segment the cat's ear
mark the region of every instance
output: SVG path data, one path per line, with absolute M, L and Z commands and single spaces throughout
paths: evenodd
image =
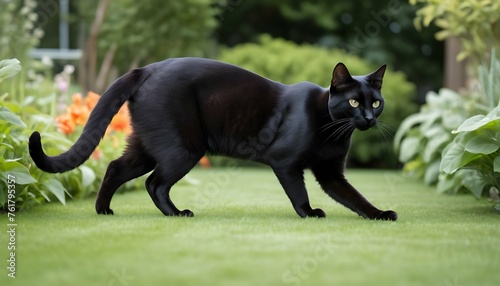
M 372 87 L 377 90 L 380 90 L 382 86 L 383 81 L 383 77 L 385 73 L 386 67 L 386 66 L 384 63 L 379 69 L 372 73 L 368 75 L 369 82 Z
M 335 67 L 332 74 L 331 88 L 340 88 L 345 87 L 352 83 L 354 81 L 349 72 L 347 68 L 344 64 L 340 62 Z

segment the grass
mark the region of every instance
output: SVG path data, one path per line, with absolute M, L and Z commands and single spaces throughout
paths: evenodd
M 327 213 L 327 219 L 299 219 L 271 171 L 264 169 L 235 169 L 194 169 L 188 177 L 199 180 L 199 185 L 179 184 L 172 192 L 173 199 L 179 208 L 188 208 L 194 211 L 195 218 L 174 218 L 161 216 L 145 191 L 116 195 L 111 205 L 116 214 L 112 216 L 99 216 L 94 213 L 93 200 L 72 201 L 66 206 L 58 204 L 48 204 L 16 214 L 16 279 L 7 278 L 7 234 L 2 230 L 0 250 L 2 261 L 0 285 L 231 285 L 436 285 L 449 286 L 482 285 L 500 285 L 500 241 L 499 214 L 494 212 L 488 202 L 475 200 L 472 196 L 451 196 L 439 195 L 432 189 L 392 171 L 349 171 L 347 175 L 351 182 L 379 208 L 397 210 L 400 217 L 396 222 L 364 220 L 336 203 L 319 190 L 311 175 L 307 173 L 307 181 L 312 207 L 322 207 Z M 0 222 L 7 229 L 7 220 L 3 215 Z

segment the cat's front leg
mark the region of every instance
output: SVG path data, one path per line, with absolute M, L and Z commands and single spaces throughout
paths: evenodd
M 299 169 L 278 169 L 274 168 L 274 171 L 279 181 L 283 187 L 293 206 L 298 215 L 304 218 L 307 217 L 325 217 L 326 215 L 324 211 L 318 208 L 313 210 L 310 205 L 308 195 L 305 186 L 304 182 L 303 171 Z
M 342 174 L 334 175 L 325 173 L 325 169 L 319 170 L 313 170 L 314 175 L 315 174 L 316 178 L 323 189 L 327 194 L 335 200 L 363 217 L 376 220 L 388 220 L 395 221 L 398 217 L 397 213 L 391 210 L 383 211 L 375 207 L 345 179 Z

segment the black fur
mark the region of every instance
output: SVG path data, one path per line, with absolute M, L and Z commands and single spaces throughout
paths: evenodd
M 30 138 L 30 153 L 38 168 L 48 172 L 63 172 L 75 168 L 87 160 L 100 141 L 111 119 L 123 103 L 128 100 L 134 132 L 128 140 L 128 146 L 122 157 L 112 161 L 109 165 L 96 201 L 96 211 L 101 214 L 114 214 L 109 206 L 112 197 L 117 188 L 125 182 L 154 170 L 146 182 L 146 188 L 155 204 L 165 215 L 193 216 L 190 210 L 179 211 L 169 198 L 170 188 L 194 167 L 200 158 L 206 153 L 245 159 L 260 162 L 271 166 L 297 213 L 302 217 L 324 217 L 325 213 L 320 209 L 311 209 L 303 178 L 303 170 L 310 167 L 324 191 L 334 199 L 365 218 L 396 220 L 398 215 L 392 211 L 381 211 L 368 202 L 357 190 L 348 183 L 343 174 L 351 136 L 355 129 L 365 130 L 374 126 L 384 107 L 384 102 L 380 92 L 386 65 L 369 75 L 352 77 L 341 62 L 334 69 L 330 88 L 326 89 L 308 82 L 286 85 L 272 81 L 238 67 L 212 60 L 195 58 L 177 58 L 151 64 L 143 68 L 131 71 L 119 79 L 104 93 L 91 115 L 82 135 L 69 151 L 54 157 L 47 157 L 42 150 L 39 133 L 34 132 Z

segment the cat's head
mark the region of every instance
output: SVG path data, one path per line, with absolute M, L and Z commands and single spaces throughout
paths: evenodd
M 363 76 L 351 76 L 346 66 L 342 63 L 338 63 L 334 69 L 330 89 L 330 96 L 328 104 L 329 111 L 331 118 L 335 121 L 343 121 L 352 123 L 358 130 L 366 130 L 374 126 L 377 122 L 377 118 L 382 113 L 384 106 L 384 100 L 381 94 L 381 90 L 386 64 L 370 74 Z

